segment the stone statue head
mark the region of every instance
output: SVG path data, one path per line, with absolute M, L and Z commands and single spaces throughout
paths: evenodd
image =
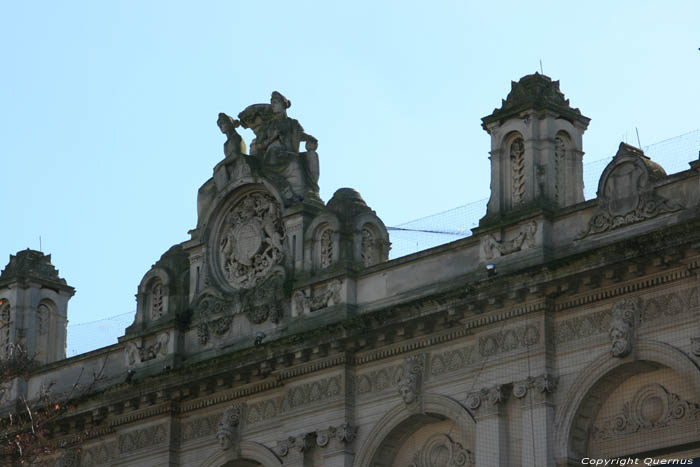
M 634 338 L 637 309 L 636 305 L 631 299 L 626 299 L 613 306 L 612 317 L 609 329 L 609 337 L 611 341 L 611 352 L 614 357 L 622 358 L 628 355 L 632 350 Z
M 283 95 L 277 91 L 274 91 L 271 96 L 271 100 L 272 110 L 275 113 L 284 113 L 291 105 L 291 101 L 289 100 Z
M 230 133 L 234 131 L 238 124 L 233 118 L 224 113 L 220 113 L 217 120 L 217 124 L 220 128 L 221 132 L 228 135 Z
M 242 407 L 239 403 L 226 409 L 218 426 L 216 434 L 218 442 L 223 450 L 227 450 L 231 448 L 237 440 L 238 430 L 242 414 Z
M 398 391 L 402 398 L 405 404 L 410 404 L 415 403 L 420 392 L 421 379 L 423 367 L 421 359 L 418 357 L 411 357 L 404 363 L 404 372 L 398 383 Z

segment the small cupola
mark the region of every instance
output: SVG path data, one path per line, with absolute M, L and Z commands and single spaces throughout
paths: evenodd
M 482 119 L 483 127 L 491 137 L 491 193 L 486 216 L 480 221 L 480 226 L 492 225 L 533 210 L 542 209 L 553 210 L 583 202 L 582 137 L 590 120 L 577 109 L 570 106 L 569 101 L 559 89 L 559 82 L 536 72 L 512 83 L 510 92 L 501 107 Z

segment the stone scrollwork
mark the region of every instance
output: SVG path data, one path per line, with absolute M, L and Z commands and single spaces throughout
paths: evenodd
M 439 433 L 430 437 L 413 457 L 412 461 L 408 467 L 465 467 L 474 465 L 475 461 L 473 452 L 465 448 L 459 443 L 454 441 L 448 434 Z
M 424 368 L 424 355 L 417 355 L 409 358 L 404 362 L 404 369 L 403 374 L 398 381 L 398 392 L 406 405 L 411 405 L 417 402 L 422 390 L 422 383 Z
M 283 257 L 283 241 L 285 234 L 278 203 L 273 197 L 265 193 L 255 192 L 245 196 L 226 213 L 218 236 L 217 253 L 220 271 L 228 284 L 236 289 L 249 289 L 255 286 L 269 274 L 273 267 L 279 264 Z
M 631 299 L 624 299 L 616 304 L 613 308 L 612 313 L 612 317 L 608 333 L 611 343 L 611 353 L 613 357 L 619 358 L 623 358 L 630 354 L 633 348 L 636 329 L 638 325 L 638 310 L 637 303 Z
M 510 240 L 497 240 L 493 234 L 486 235 L 483 245 L 483 248 L 486 259 L 491 259 L 495 257 L 504 256 L 522 250 L 524 245 L 530 248 L 535 247 L 536 243 L 535 236 L 538 227 L 536 222 L 532 221 L 522 226 L 516 236 Z
M 620 412 L 612 416 L 601 419 L 592 427 L 591 438 L 595 441 L 608 440 L 627 435 L 633 435 L 637 436 L 643 432 L 685 423 L 697 424 L 700 419 L 700 405 L 682 399 L 677 395 L 668 391 L 663 385 L 653 383 L 641 387 L 630 400 L 624 404 Z

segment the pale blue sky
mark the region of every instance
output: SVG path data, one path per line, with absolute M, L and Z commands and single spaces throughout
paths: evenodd
M 322 197 L 327 200 L 338 187 L 355 187 L 389 226 L 489 196 L 488 137 L 479 124 L 507 96 L 511 81 L 538 70 L 541 58 L 545 74 L 561 81 L 562 92 L 592 121 L 584 138 L 585 162 L 613 155 L 623 136 L 635 143 L 634 128 L 638 126 L 643 146 L 699 128 L 700 2 L 445 2 L 164 2 L 4 2 L 0 5 L 0 156 L 2 213 L 0 231 L 0 268 L 17 249 L 38 248 L 38 236 L 60 272 L 78 292 L 69 305 L 69 321 L 78 323 L 135 310 L 135 290 L 145 271 L 172 245 L 187 239 L 196 222 L 196 194 L 222 156 L 223 138 L 216 125 L 218 111 L 235 115 L 249 104 L 269 101 L 270 92 L 277 89 L 293 101 L 289 113 L 319 140 Z

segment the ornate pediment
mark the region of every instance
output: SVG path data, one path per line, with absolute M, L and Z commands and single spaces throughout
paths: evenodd
M 679 211 L 685 207 L 673 200 L 666 199 L 657 193 L 654 182 L 667 176 L 662 167 L 652 161 L 639 149 L 629 145 L 621 143 L 617 154 L 606 168 L 601 176 L 597 193 L 598 199 L 598 209 L 591 218 L 586 229 L 578 235 L 576 239 L 582 239 L 588 236 L 608 231 L 656 217 L 661 214 Z

